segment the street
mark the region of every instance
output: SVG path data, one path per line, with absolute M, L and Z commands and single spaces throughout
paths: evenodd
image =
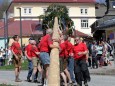
M 0 84 L 4 84 L 2 83 L 9 84 L 19 86 L 38 86 L 38 84 L 26 82 L 25 80 L 26 80 L 27 71 L 22 71 L 20 75 L 20 78 L 24 81 L 20 83 L 18 83 L 14 82 L 14 71 L 0 71 Z M 91 82 L 89 82 L 89 86 L 115 86 L 115 76 L 101 75 L 91 75 Z

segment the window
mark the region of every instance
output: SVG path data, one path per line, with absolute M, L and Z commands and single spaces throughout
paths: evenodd
M 31 14 L 31 8 L 29 8 L 29 14 Z
M 88 13 L 88 9 L 86 8 L 81 8 L 80 10 L 82 15 L 87 15 Z
M 27 15 L 31 15 L 32 11 L 32 9 L 27 7 L 25 8 L 24 9 L 24 14 Z
M 88 19 L 81 19 L 81 28 L 88 28 L 89 24 L 88 26 Z

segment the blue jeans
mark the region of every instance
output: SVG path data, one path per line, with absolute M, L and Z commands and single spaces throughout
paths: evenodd
M 40 59 L 43 65 L 50 64 L 50 58 L 49 53 L 45 52 L 40 52 Z
M 75 82 L 74 73 L 74 58 L 73 57 L 69 57 L 68 60 L 68 70 L 70 74 L 72 81 Z
M 27 79 L 30 79 L 31 75 L 32 77 L 33 68 L 33 64 L 31 60 L 28 60 L 28 70 L 29 68 L 28 72 Z M 37 72 L 36 75 L 34 78 L 34 80 L 37 80 Z

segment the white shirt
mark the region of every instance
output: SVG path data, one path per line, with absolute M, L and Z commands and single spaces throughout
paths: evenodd
M 103 54 L 103 46 L 97 46 L 97 54 Z
M 3 56 L 2 52 L 0 55 L 0 58 L 4 57 Z

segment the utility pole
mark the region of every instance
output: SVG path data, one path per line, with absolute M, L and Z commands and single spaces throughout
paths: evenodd
M 105 1 L 107 6 L 107 11 L 106 9 L 105 15 L 108 14 L 109 10 L 110 4 L 109 0 L 107 0 Z

